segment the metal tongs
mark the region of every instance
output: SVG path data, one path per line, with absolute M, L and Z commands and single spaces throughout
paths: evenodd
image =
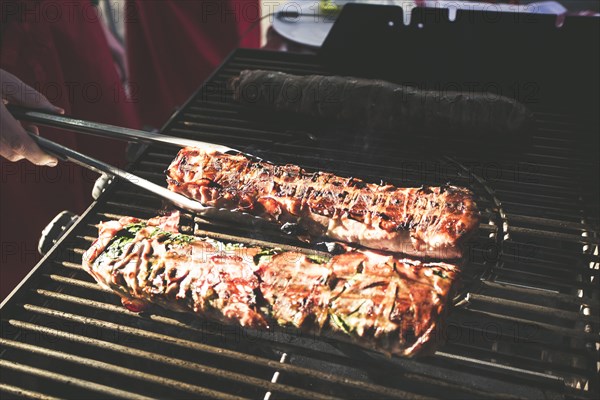
M 105 124 L 76 119 L 56 114 L 26 108 L 8 104 L 7 108 L 16 119 L 31 122 L 39 125 L 63 129 L 74 132 L 88 134 L 144 144 L 158 144 L 176 147 L 197 147 L 214 150 L 223 153 L 229 153 L 242 154 L 256 159 L 256 157 L 226 146 L 205 142 L 170 136 Z M 163 198 L 184 209 L 204 215 L 217 210 L 213 207 L 205 206 L 200 203 L 126 171 L 81 153 L 45 138 L 30 133 L 30 135 L 42 149 L 63 160 L 72 162 L 98 173 L 104 173 L 110 176 L 124 179 L 132 184 L 151 192 Z

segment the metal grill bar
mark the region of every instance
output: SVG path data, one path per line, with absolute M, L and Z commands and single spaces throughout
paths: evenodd
M 31 399 L 44 400 L 61 400 L 60 398 L 52 396 L 47 395 L 42 393 L 21 388 L 16 386 L 5 384 L 0 384 L 0 392 L 4 392 L 15 396 L 22 397 L 26 397 Z
M 481 318 L 489 318 L 500 322 L 511 323 L 515 326 L 521 324 L 525 326 L 529 325 L 534 326 L 538 329 L 540 328 L 553 333 L 559 333 L 567 337 L 582 339 L 586 339 L 590 341 L 596 340 L 596 335 L 582 330 L 565 328 L 552 324 L 537 322 L 533 322 L 528 319 L 515 317 L 497 313 L 470 309 L 472 310 L 468 310 L 469 316 L 475 316 Z M 461 310 L 456 312 L 462 312 Z
M 578 321 L 582 319 L 596 323 L 600 322 L 600 317 L 594 315 L 582 316 L 580 312 L 559 310 L 555 308 L 551 307 L 528 303 L 525 303 L 518 301 L 481 294 L 471 294 L 469 298 L 469 302 L 484 302 L 489 304 L 519 308 L 545 315 L 552 314 L 556 317 L 573 321 Z
M 455 359 L 464 361 L 468 361 L 469 363 L 487 365 L 496 367 L 497 364 L 484 361 L 475 358 L 469 357 L 465 357 L 453 354 L 445 353 L 446 352 L 441 352 L 438 354 L 442 357 L 446 357 L 450 359 Z M 518 373 L 521 373 L 529 375 L 537 375 L 546 379 L 550 379 L 560 381 L 560 378 L 551 375 L 532 372 L 524 369 L 516 368 L 505 366 L 504 368 L 513 370 Z
M 61 261 L 57 262 L 60 266 L 66 268 L 76 271 L 80 271 L 81 269 L 81 265 L 79 264 L 67 261 Z
M 481 285 L 490 289 L 506 291 L 513 293 L 524 294 L 531 297 L 533 301 L 540 298 L 543 298 L 558 302 L 563 302 L 568 305 L 572 306 L 574 305 L 580 307 L 583 301 L 587 304 L 591 304 L 595 307 L 600 307 L 600 300 L 589 299 L 592 303 L 587 303 L 588 299 L 585 300 L 581 300 L 574 296 L 553 292 L 548 292 L 538 288 L 531 288 L 496 282 L 489 281 L 485 281 L 481 283 Z
M 49 275 L 43 275 L 53 281 L 65 284 L 74 286 L 78 286 L 86 289 L 99 291 L 107 293 L 113 293 L 108 289 L 104 288 L 95 283 L 88 282 L 70 278 L 64 277 L 60 275 L 51 274 Z M 48 293 L 52 293 L 47 291 L 41 290 L 36 291 L 41 294 Z
M 21 372 L 38 377 L 63 383 L 69 385 L 79 387 L 86 390 L 93 391 L 109 396 L 117 396 L 124 399 L 139 399 L 150 400 L 152 398 L 107 386 L 94 383 L 90 381 L 79 379 L 37 368 L 15 362 L 4 360 L 0 360 L 0 367 Z

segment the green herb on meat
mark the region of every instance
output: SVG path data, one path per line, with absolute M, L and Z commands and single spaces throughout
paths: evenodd
M 313 262 L 319 264 L 324 264 L 328 262 L 331 258 L 330 256 L 314 255 L 307 255 L 306 257 Z
M 234 252 L 237 250 L 246 248 L 246 245 L 242 243 L 225 243 L 209 237 L 205 237 L 200 239 L 201 240 L 212 245 L 220 251 L 227 252 Z
M 229 251 L 236 250 L 240 249 L 245 248 L 245 245 L 241 243 L 226 243 L 224 246 L 224 251 Z
M 264 257 L 266 259 L 263 261 L 267 261 L 271 259 L 274 255 L 278 254 L 279 251 L 276 249 L 264 248 L 252 258 L 255 265 L 259 265 L 263 260 Z
M 167 236 L 168 237 L 164 244 L 171 246 L 175 245 L 179 246 L 191 243 L 196 239 L 192 236 L 183 234 L 176 233 L 178 234 L 172 233 L 164 232 Z
M 126 245 L 132 242 L 139 231 L 147 225 L 140 223 L 135 224 L 131 224 L 127 226 L 116 234 L 111 241 L 102 255 L 110 258 L 111 259 L 115 259 L 119 257 L 123 254 Z
M 113 260 L 121 257 L 127 244 L 133 242 L 138 232 L 148 226 L 144 223 L 135 223 L 126 226 L 121 230 L 115 234 L 103 253 L 98 257 L 97 262 L 99 262 L 106 257 Z M 167 232 L 159 228 L 155 228 L 150 232 L 149 237 L 157 239 L 164 243 L 167 248 L 171 248 L 173 246 L 178 246 L 190 243 L 196 239 L 192 236 L 183 234 Z
M 193 236 L 179 233 L 174 233 L 165 231 L 159 228 L 155 228 L 155 229 L 150 235 L 150 237 L 154 238 L 165 245 L 167 249 L 168 249 L 174 246 L 181 246 L 190 243 L 197 239 Z
M 356 308 L 349 313 L 348 312 L 348 316 L 350 316 L 356 313 L 360 310 L 363 305 L 367 303 L 367 300 L 361 302 Z
M 350 334 L 352 330 L 344 320 L 343 318 L 335 314 L 330 314 L 331 319 L 334 323 L 337 326 L 345 332 L 345 333 Z
M 123 229 L 125 230 L 131 234 L 135 235 L 136 234 L 142 229 L 147 226 L 146 225 L 145 223 L 135 223 L 133 224 L 128 225 Z

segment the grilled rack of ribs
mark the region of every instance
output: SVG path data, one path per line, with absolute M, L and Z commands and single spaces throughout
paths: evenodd
M 295 165 L 275 165 L 267 162 L 253 160 L 243 155 L 233 155 L 196 148 L 183 148 L 167 170 L 168 189 L 198 201 L 205 205 L 248 213 L 283 225 L 296 224 L 312 239 L 323 237 L 375 249 L 434 259 L 455 259 L 463 256 L 462 244 L 477 230 L 479 223 L 479 212 L 469 189 L 447 185 L 439 187 L 399 188 L 392 185 L 368 183 L 356 178 L 346 178 L 323 172 L 309 172 Z
M 348 248 L 346 253 L 334 256 L 315 255 L 220 242 L 209 238 L 202 238 L 179 233 L 177 229 L 178 217 L 176 213 L 170 216 L 144 220 L 128 217 L 100 224 L 98 237 L 83 257 L 83 266 L 102 286 L 115 292 L 128 304 L 139 310 L 152 303 L 174 311 L 187 312 L 222 322 L 254 328 L 295 327 L 307 332 L 325 335 L 385 353 L 409 357 L 432 353 L 440 341 L 436 334 L 443 323 L 459 271 L 458 265 L 441 262 L 428 263 L 401 258 L 375 251 Z

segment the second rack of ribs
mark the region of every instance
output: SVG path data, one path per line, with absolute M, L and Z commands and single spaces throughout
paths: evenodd
M 171 190 L 197 200 L 206 205 L 245 212 L 282 224 L 289 223 L 296 224 L 313 239 L 324 237 L 356 244 L 375 249 L 397 252 L 415 256 L 442 259 L 458 258 L 462 256 L 461 244 L 478 228 L 479 214 L 471 192 L 465 188 L 447 185 L 437 187 L 399 188 L 389 184 L 375 184 L 351 177 L 346 178 L 325 172 L 309 172 L 296 165 L 277 165 L 262 161 L 252 160 L 242 155 L 232 155 L 195 148 L 186 148 L 181 150 L 167 171 L 167 181 Z

